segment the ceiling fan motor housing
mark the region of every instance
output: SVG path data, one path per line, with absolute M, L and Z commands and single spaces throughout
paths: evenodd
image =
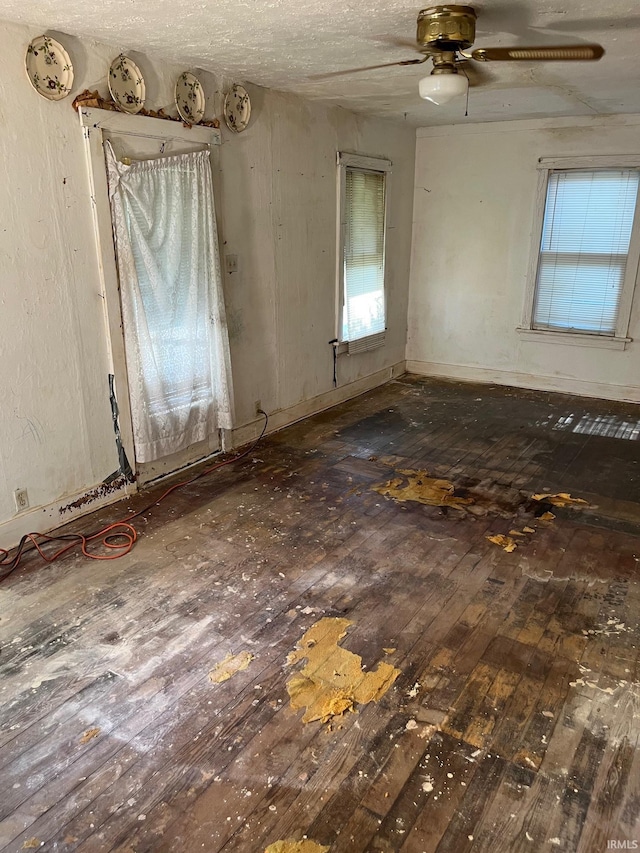
M 446 5 L 427 8 L 420 11 L 417 23 L 417 41 L 420 47 L 431 48 L 446 51 L 457 51 L 467 49 L 474 43 L 476 15 L 475 10 L 469 6 Z

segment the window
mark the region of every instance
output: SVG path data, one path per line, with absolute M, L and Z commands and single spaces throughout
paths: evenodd
M 391 165 L 389 161 L 340 153 L 339 158 L 341 211 L 338 334 L 341 341 L 349 342 L 349 352 L 367 349 L 383 344 L 386 324 L 385 295 L 385 230 L 387 175 Z
M 561 334 L 564 343 L 569 335 L 597 337 L 604 346 L 613 339 L 625 343 L 638 260 L 634 222 L 640 177 L 640 161 L 637 166 L 620 168 L 612 164 L 595 168 L 543 168 L 541 187 L 544 191 L 544 208 L 539 213 L 539 231 L 536 235 L 535 266 L 525 319 L 525 330 Z

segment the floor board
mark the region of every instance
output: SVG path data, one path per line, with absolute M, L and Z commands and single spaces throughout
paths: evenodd
M 535 851 L 597 853 L 617 842 L 640 842 L 640 421 L 638 407 L 567 396 L 405 377 L 271 436 L 243 460 L 190 484 L 139 519 L 140 540 L 129 556 L 106 565 L 71 555 L 49 567 L 33 559 L 0 584 L 0 851 L 25 850 L 139 853 L 199 850 L 256 853 L 279 839 L 308 837 L 336 853 L 438 853 Z M 401 671 L 391 689 L 379 699 L 327 723 L 306 723 L 289 707 L 287 656 L 309 627 L 324 616 L 352 621 L 341 646 L 360 656 L 366 672 L 384 660 Z M 466 509 L 392 500 L 371 489 L 411 468 L 452 482 L 456 495 L 472 500 Z M 69 529 L 93 528 L 153 502 L 160 487 L 73 523 Z M 223 683 L 212 683 L 208 673 L 229 654 L 251 653 L 250 665 Z M 535 492 L 567 492 L 588 502 L 576 509 L 532 501 Z M 486 539 L 528 526 L 510 554 Z

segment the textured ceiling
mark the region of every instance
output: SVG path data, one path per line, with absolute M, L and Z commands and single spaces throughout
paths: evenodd
M 416 125 L 540 117 L 640 112 L 640 66 L 637 60 L 640 13 L 629 16 L 629 0 L 609 0 L 600 7 L 592 0 L 484 0 L 475 7 L 478 13 L 476 46 L 601 42 L 608 53 L 596 63 L 494 63 L 481 66 L 484 82 L 470 89 L 467 119 L 462 97 L 441 108 L 419 99 L 416 84 L 429 65 L 384 69 L 319 81 L 309 79 L 311 75 L 415 57 L 410 46 L 398 46 L 397 40 L 413 40 L 419 6 L 404 0 L 315 0 L 163 0 L 0 0 L 0 18 L 110 43 L 233 78 L 338 104 L 352 110 L 404 120 Z

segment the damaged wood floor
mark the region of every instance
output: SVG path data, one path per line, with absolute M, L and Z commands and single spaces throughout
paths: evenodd
M 594 853 L 640 840 L 640 688 L 639 684 L 640 424 L 638 407 L 494 387 L 438 382 L 408 376 L 268 438 L 250 457 L 186 487 L 139 521 L 140 539 L 130 556 L 107 564 L 70 557 L 49 568 L 33 560 L 0 585 L 0 848 L 4 851 L 213 851 L 257 853 L 281 840 L 308 841 L 306 846 L 272 846 L 272 850 L 427 853 L 575 851 Z M 353 671 L 388 675 L 368 697 L 355 690 L 354 711 L 304 723 L 302 705 L 290 708 L 291 678 L 313 677 L 310 651 L 304 671 L 299 660 L 315 646 L 319 620 L 335 629 L 328 679 L 340 677 L 343 659 Z M 443 507 L 397 498 L 403 482 L 422 487 L 428 477 L 437 478 Z M 75 526 L 90 530 L 150 501 L 147 494 L 87 517 Z M 562 507 L 530 496 L 564 492 L 588 503 Z M 517 548 L 509 553 L 486 537 L 511 534 Z M 340 692 L 336 712 L 350 703 Z

